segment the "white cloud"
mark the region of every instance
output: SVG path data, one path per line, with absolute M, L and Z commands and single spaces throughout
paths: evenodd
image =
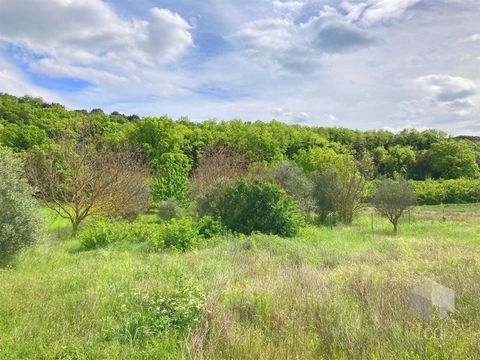
M 451 103 L 460 100 L 465 100 L 477 93 L 477 85 L 471 80 L 461 77 L 456 77 L 448 75 L 436 74 L 432 75 L 424 76 L 417 79 L 416 83 L 427 91 L 431 93 L 438 102 L 445 103 Z
M 306 123 L 310 120 L 310 116 L 307 112 L 303 111 L 298 112 L 292 111 L 283 107 L 274 107 L 271 112 L 274 117 L 279 120 L 288 121 L 298 124 L 304 124 Z
M 422 1 L 423 0 L 369 0 L 365 1 L 355 2 L 346 1 L 342 2 L 342 6 L 348 13 L 347 18 L 352 21 L 357 22 L 364 26 L 372 26 L 381 23 L 387 23 L 391 21 L 402 17 L 408 9 Z
M 52 102 L 51 93 L 31 83 L 31 78 L 58 89 L 64 82 L 30 75 L 24 69 L 52 77 L 72 77 L 88 81 L 90 85 L 76 90 L 56 90 L 65 103 L 85 108 L 97 107 L 142 115 L 157 115 L 166 113 L 175 118 L 185 114 L 198 121 L 213 117 L 221 119 L 269 120 L 273 117 L 289 123 L 302 122 L 310 125 L 337 126 L 365 129 L 374 128 L 433 127 L 457 133 L 479 132 L 480 104 L 480 79 L 477 44 L 463 40 L 477 41 L 479 9 L 477 0 L 348 0 L 187 0 L 156 2 L 145 0 L 112 2 L 97 0 L 0 0 L 0 48 L 7 42 L 17 46 L 2 48 L 8 52 L 9 66 L 0 63 L 0 91 L 40 95 Z M 172 5 L 178 13 L 165 9 L 147 10 L 151 3 Z
M 480 33 L 476 33 L 471 35 L 464 40 L 467 42 L 479 42 L 480 40 Z
M 472 114 L 475 110 L 477 100 L 476 96 L 478 92 L 476 83 L 469 79 L 447 75 L 437 74 L 419 77 L 415 82 L 415 84 L 428 93 L 428 98 L 431 103 L 444 108 L 448 111 L 459 116 L 467 116 Z
M 304 7 L 306 3 L 306 1 L 294 0 L 274 0 L 272 5 L 282 10 L 295 11 L 297 11 Z
M 110 5 L 100 0 L 85 0 L 81 1 L 63 0 L 0 0 L 0 41 L 16 45 L 35 55 L 29 60 L 33 70 L 46 73 L 51 76 L 67 76 L 80 78 L 95 83 L 103 82 L 118 83 L 120 79 L 133 77 L 139 68 L 153 67 L 176 60 L 185 53 L 193 44 L 190 25 L 179 15 L 167 9 L 151 8 L 148 19 L 126 19 L 119 16 Z
M 335 54 L 351 52 L 370 46 L 376 42 L 375 38 L 365 30 L 360 29 L 354 25 L 347 22 L 331 7 L 325 6 L 319 16 L 314 16 L 304 22 L 297 22 L 292 19 L 283 17 L 271 18 L 258 20 L 247 23 L 241 30 L 234 34 L 231 38 L 239 48 L 244 50 L 248 58 L 255 60 L 263 66 L 267 66 L 293 73 L 311 72 L 319 68 L 323 54 Z

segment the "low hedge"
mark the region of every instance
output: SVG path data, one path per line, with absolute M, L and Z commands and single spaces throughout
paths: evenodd
M 147 243 L 149 248 L 154 251 L 160 251 L 166 249 L 172 249 L 182 251 L 186 251 L 198 247 L 202 240 L 208 239 L 217 235 L 225 234 L 226 230 L 219 220 L 209 217 L 205 217 L 197 221 L 189 217 L 181 219 L 173 219 L 167 222 L 158 224 L 152 223 L 100 220 L 84 227 L 80 232 L 78 236 L 83 248 L 89 250 L 104 247 L 117 242 L 140 242 Z
M 454 179 L 450 180 L 436 180 L 416 181 L 412 181 L 417 197 L 417 201 L 419 205 L 433 205 L 453 203 L 475 203 L 480 202 L 480 179 Z

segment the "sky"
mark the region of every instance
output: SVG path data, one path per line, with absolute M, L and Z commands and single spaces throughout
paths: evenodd
M 173 118 L 186 116 L 195 121 L 240 119 L 269 121 L 275 119 L 292 124 L 345 127 L 360 129 L 386 129 L 394 131 L 407 128 L 444 130 L 452 134 L 480 135 L 480 8 L 478 0 L 109 0 L 0 0 L 0 91 L 20 96 L 26 94 L 43 97 L 47 102 L 59 102 L 72 109 L 102 108 L 107 112 L 117 111 L 144 116 L 159 116 L 165 114 Z

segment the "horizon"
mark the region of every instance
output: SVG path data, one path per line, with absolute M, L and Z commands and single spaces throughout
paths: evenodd
M 184 116 L 195 122 L 210 120 L 276 121 L 314 127 L 337 127 L 355 130 L 388 130 L 395 133 L 405 129 L 437 129 L 454 136 L 480 135 L 480 72 L 480 32 L 477 25 L 480 10 L 473 0 L 364 0 L 360 1 L 306 0 L 244 1 L 240 4 L 232 0 L 185 1 L 122 0 L 116 1 L 85 0 L 81 3 L 64 0 L 23 0 L 12 2 L 0 0 L 0 91 L 17 96 L 30 95 L 61 104 L 70 110 L 99 108 L 108 113 L 116 111 L 129 115 L 158 116 L 165 114 L 174 119 Z

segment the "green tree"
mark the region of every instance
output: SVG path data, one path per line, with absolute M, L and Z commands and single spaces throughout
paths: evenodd
M 297 235 L 304 223 L 304 219 L 291 198 L 281 189 L 275 185 L 261 182 L 252 182 L 242 179 L 234 183 L 224 182 L 219 184 L 218 188 L 211 189 L 206 195 L 209 203 L 200 204 L 203 213 L 219 218 L 230 230 L 245 234 L 250 234 L 255 231 L 289 237 Z
M 42 146 L 50 142 L 51 142 L 46 132 L 34 125 L 28 125 L 8 124 L 3 128 L 1 135 L 0 140 L 4 145 L 9 147 L 13 149 L 18 152 L 31 149 L 35 146 Z
M 361 209 L 363 200 L 365 195 L 365 180 L 359 170 L 357 163 L 346 155 L 343 160 L 343 165 L 340 169 L 334 168 L 329 169 L 321 173 L 313 173 L 313 196 L 321 221 L 325 221 L 327 216 L 331 213 L 336 213 L 342 222 L 347 225 L 351 224 L 356 213 Z
M 300 168 L 302 168 L 305 173 L 310 174 L 316 171 L 320 173 L 328 169 L 335 168 L 342 168 L 342 155 L 338 154 L 332 148 L 326 148 L 316 147 L 307 151 L 303 150 L 299 151 L 297 155 L 294 158 L 294 160 Z
M 158 166 L 159 170 L 157 175 L 153 180 L 152 191 L 153 199 L 156 203 L 173 198 L 181 202 L 187 200 L 188 196 L 189 175 L 191 168 L 191 164 L 189 158 L 185 155 L 181 153 L 166 153 L 161 155 L 158 161 Z
M 273 168 L 268 175 L 268 179 L 273 183 L 279 186 L 286 191 L 288 195 L 289 195 L 297 201 L 299 207 L 307 218 L 312 211 L 313 213 L 314 207 L 312 196 L 312 190 L 313 186 L 311 181 L 294 162 L 282 162 Z
M 23 165 L 22 161 L 8 150 L 0 148 L 0 237 L 0 258 L 7 256 L 12 254 L 24 246 L 33 243 L 38 237 L 38 231 L 40 223 L 37 211 L 36 203 L 33 197 L 34 192 L 32 188 L 24 177 Z
M 479 167 L 476 160 L 477 155 L 472 145 L 466 141 L 457 141 L 449 140 L 447 141 L 443 141 L 433 144 L 430 151 L 430 158 L 433 175 L 438 178 L 449 179 L 454 179 L 463 177 L 472 178 L 478 177 L 479 173 Z
M 381 164 L 382 164 L 383 173 L 389 177 L 393 178 L 399 176 L 406 177 L 411 171 L 415 165 L 416 159 L 416 155 L 410 146 L 405 146 L 397 145 L 392 147 L 387 150 L 385 155 L 382 160 Z
M 376 209 L 390 221 L 394 228 L 394 232 L 397 233 L 398 229 L 398 223 L 401 217 L 406 210 L 415 205 L 416 197 L 413 186 L 403 179 L 399 180 L 386 179 L 379 182 L 374 196 L 373 203 Z

